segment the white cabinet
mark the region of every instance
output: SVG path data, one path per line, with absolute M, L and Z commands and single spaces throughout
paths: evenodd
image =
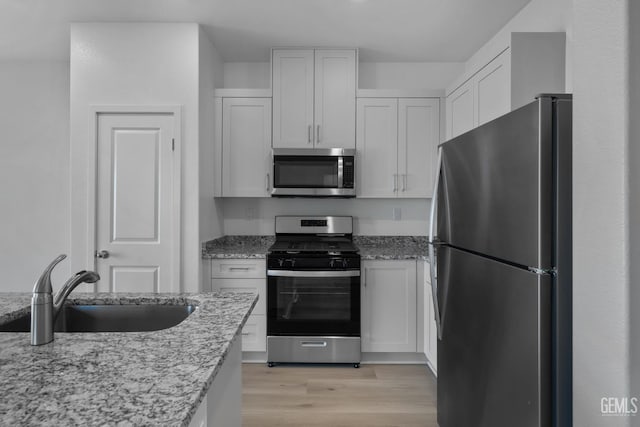
M 250 292 L 259 294 L 259 298 L 242 331 L 242 351 L 261 352 L 266 351 L 266 265 L 265 260 L 225 259 L 213 259 L 211 267 L 211 291 L 230 292 Z
M 417 352 L 416 335 L 416 260 L 409 261 L 365 260 L 362 264 L 362 323 L 361 327 L 363 352 Z
M 510 76 L 509 67 L 510 51 L 506 50 L 448 96 L 446 101 L 447 115 L 447 134 L 449 138 L 455 137 L 506 113 L 510 111 Z
M 221 197 L 268 197 L 270 193 L 270 161 L 271 139 L 271 98 L 234 98 L 226 97 L 222 99 L 221 118 L 222 132 L 221 151 L 222 162 L 218 165 L 221 169 Z
M 357 158 L 356 162 L 357 184 L 357 197 L 396 197 L 397 177 L 397 99 L 377 98 L 359 98 L 357 102 Z
M 424 198 L 431 197 L 436 148 L 439 141 L 440 119 L 439 98 L 359 98 L 357 102 L 357 146 L 358 197 L 381 197 Z
M 437 373 L 437 345 L 438 341 L 437 330 L 434 313 L 430 274 L 430 266 L 428 262 L 423 262 L 418 264 L 418 268 L 422 268 L 424 272 L 424 279 L 422 284 L 419 284 L 424 287 L 424 319 L 423 336 L 424 352 L 428 362 L 434 373 Z
M 274 49 L 272 56 L 273 120 L 273 148 L 355 148 L 356 51 L 352 49 Z
M 511 34 L 509 44 L 498 54 L 488 58 L 486 62 L 470 67 L 470 71 L 457 80 L 448 91 L 446 103 L 446 138 L 450 139 L 533 101 L 536 95 L 543 93 L 560 93 L 565 91 L 565 49 L 566 39 L 564 33 L 527 33 L 519 32 Z
M 447 138 L 451 138 L 466 132 L 474 128 L 476 123 L 474 105 L 474 82 L 469 80 L 449 95 L 446 99 L 446 104 Z

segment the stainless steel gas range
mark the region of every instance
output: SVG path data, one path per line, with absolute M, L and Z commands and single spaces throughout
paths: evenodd
M 267 256 L 267 358 L 269 366 L 279 363 L 349 363 L 358 368 L 361 358 L 360 301 L 360 256 L 352 241 L 353 219 L 347 216 L 276 216 L 276 241 L 269 249 Z

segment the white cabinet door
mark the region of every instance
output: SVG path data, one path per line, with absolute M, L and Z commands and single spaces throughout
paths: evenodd
M 398 102 L 398 166 L 399 182 L 398 197 L 413 198 L 424 198 L 431 197 L 433 186 L 436 150 L 439 139 L 439 98 L 400 98 Z
M 302 50 L 282 49 L 273 51 L 272 63 L 273 93 L 273 148 L 308 148 L 313 146 L 314 124 L 313 110 L 314 106 L 314 51 L 310 49 Z
M 393 98 L 359 98 L 357 102 L 357 172 L 358 176 L 357 183 L 357 197 L 396 197 L 398 187 L 397 164 L 397 130 L 398 126 L 397 119 L 398 114 L 397 99 Z
M 511 90 L 510 51 L 506 50 L 478 72 L 473 78 L 475 94 L 475 99 L 476 121 L 475 126 L 479 126 L 500 116 L 507 113 L 511 110 L 511 101 L 510 96 Z
M 320 49 L 315 51 L 315 107 L 314 111 L 315 121 L 315 148 L 355 148 L 356 82 L 356 50 L 348 49 L 331 50 L 327 49 Z
M 367 352 L 416 352 L 416 261 L 373 261 L 364 261 L 362 265 L 363 272 L 362 299 L 362 351 Z
M 259 298 L 242 331 L 242 351 L 266 352 L 266 260 L 242 259 L 213 259 L 211 263 L 211 290 L 215 292 L 244 292 L 257 293 Z
M 437 333 L 437 329 L 434 314 L 435 313 L 433 305 L 430 272 L 430 266 L 428 262 L 422 262 L 422 268 L 424 268 L 424 322 L 424 349 L 425 355 L 433 370 L 437 373 L 437 344 L 438 340 Z
M 476 122 L 474 108 L 474 82 L 469 80 L 450 94 L 446 99 L 447 107 L 447 115 L 446 119 L 447 125 L 447 139 L 453 138 L 474 128 Z
M 227 197 L 265 197 L 269 196 L 270 179 L 269 174 L 269 166 L 271 143 L 271 98 L 224 98 L 223 102 L 222 181 L 222 196 Z

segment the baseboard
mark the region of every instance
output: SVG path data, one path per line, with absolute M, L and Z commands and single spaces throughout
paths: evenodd
M 245 363 L 266 363 L 267 361 L 267 353 L 265 352 L 255 352 L 245 351 L 243 352 L 242 353 L 242 362 Z
M 372 352 L 370 353 L 362 353 L 362 358 L 361 363 L 364 364 L 426 364 L 427 360 L 424 353 L 392 353 Z
M 401 353 L 385 352 L 383 353 L 376 352 L 362 353 L 361 364 L 426 364 L 433 373 L 437 376 L 437 372 L 429 362 L 423 353 Z M 246 352 L 242 352 L 242 359 L 243 363 L 267 363 L 267 352 Z

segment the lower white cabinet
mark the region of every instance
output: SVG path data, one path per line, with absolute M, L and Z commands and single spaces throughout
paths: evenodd
M 362 324 L 361 328 L 362 336 L 362 352 L 417 352 L 417 318 L 416 260 L 391 261 L 387 260 L 364 260 L 362 264 Z
M 424 347 L 424 353 L 435 374 L 437 371 L 437 345 L 438 341 L 437 330 L 435 319 L 432 295 L 430 272 L 430 265 L 427 261 L 419 264 L 418 268 L 423 268 L 424 272 L 424 278 L 422 286 L 424 286 L 424 335 L 423 339 Z
M 242 331 L 242 352 L 266 352 L 266 267 L 265 260 L 223 259 L 221 260 L 212 260 L 212 272 L 211 287 L 212 291 L 229 292 L 249 292 L 258 294 L 259 298 Z

